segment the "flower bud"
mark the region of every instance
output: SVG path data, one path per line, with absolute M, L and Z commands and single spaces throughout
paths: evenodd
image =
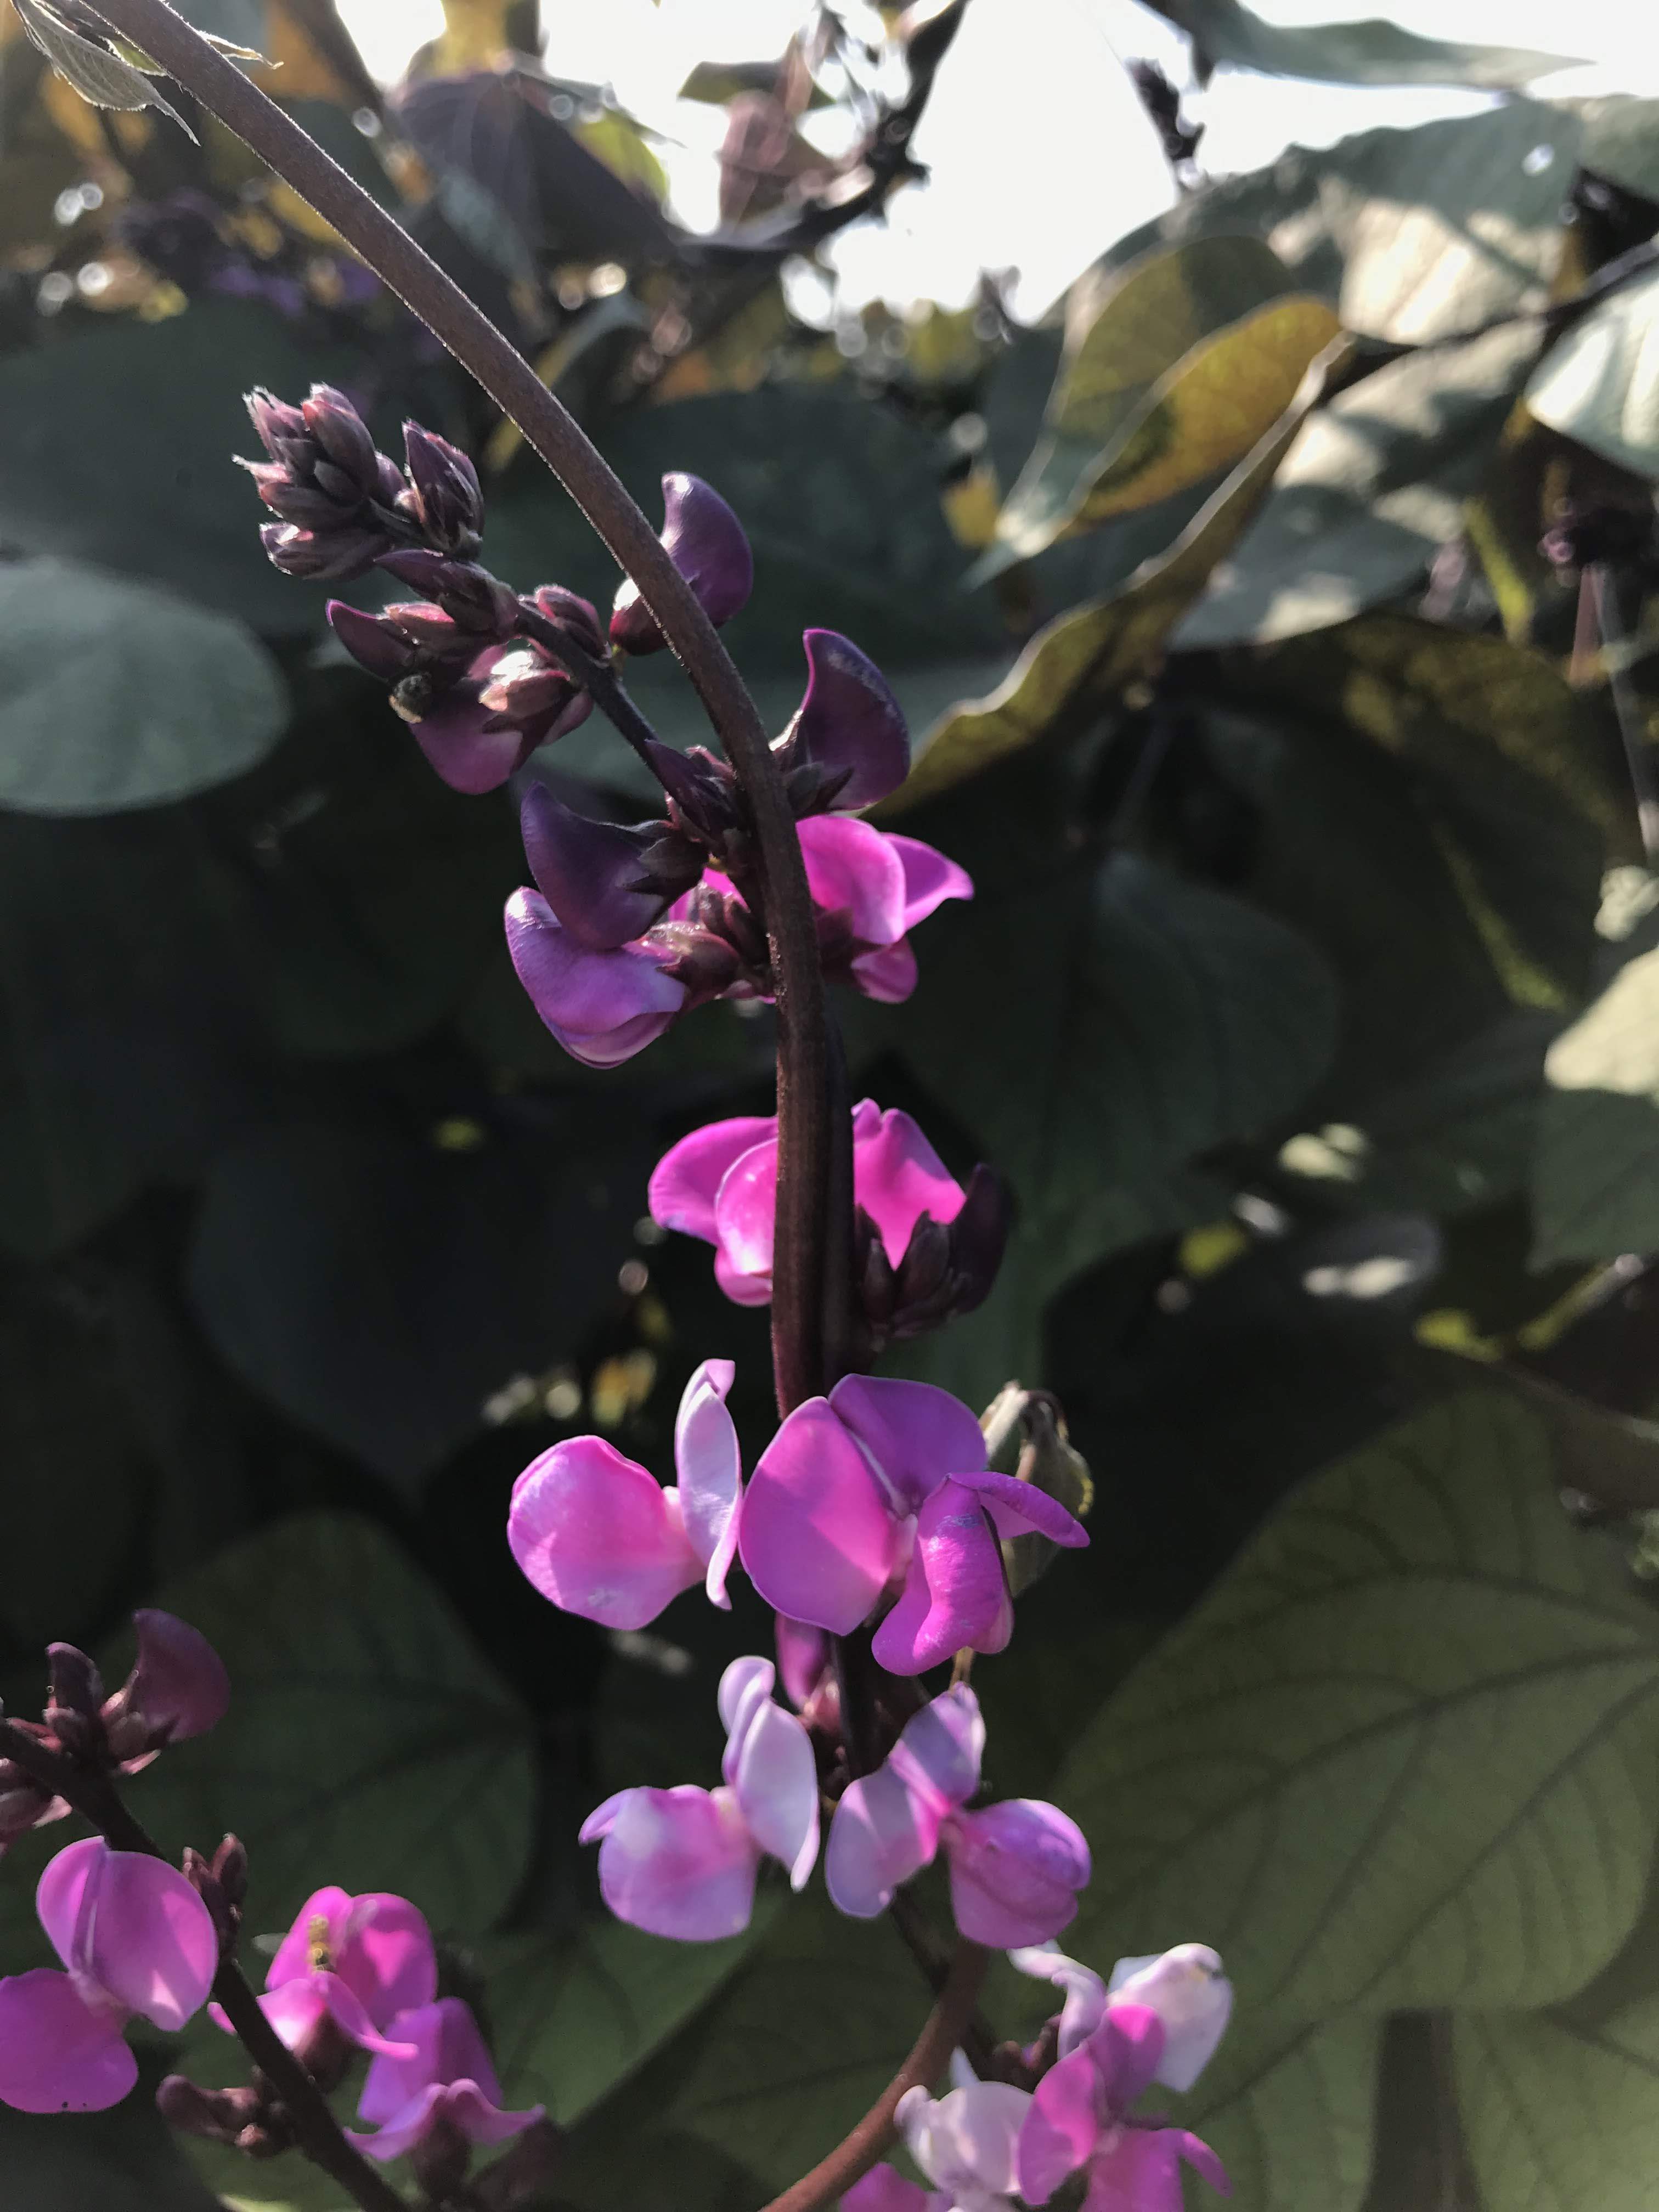
M 908 772 L 910 751 L 908 726 L 895 696 L 875 665 L 852 642 L 832 630 L 805 631 L 803 641 L 810 672 L 807 689 L 797 714 L 773 747 L 787 781 L 792 805 L 798 816 L 828 811 L 853 811 L 872 805 L 900 787 Z
M 47 1725 L 57 1731 L 59 1717 L 71 1714 L 87 1723 L 96 1722 L 106 1695 L 100 1673 L 88 1656 L 73 1645 L 58 1643 L 48 1646 L 50 1696 L 46 1714 Z
M 924 1211 L 915 1221 L 898 1266 L 892 1265 L 877 1224 L 860 1205 L 855 1211 L 855 1275 L 868 1340 L 872 1350 L 927 1331 L 981 1304 L 995 1278 L 1011 1225 L 1007 1190 L 995 1173 L 981 1163 L 969 1179 L 959 1210 L 946 1224 Z
M 478 565 L 423 548 L 411 547 L 384 553 L 377 564 L 435 603 L 459 627 L 479 639 L 507 640 L 514 635 L 519 625 L 519 601 L 507 587 Z
M 568 637 L 590 659 L 604 659 L 608 653 L 605 637 L 594 605 L 574 592 L 557 585 L 543 585 L 525 600 L 524 605 Z
M 409 538 L 413 525 L 397 510 L 404 484 L 396 465 L 377 451 L 371 435 L 349 399 L 331 386 L 317 386 L 303 405 L 295 408 L 259 390 L 249 395 L 246 404 L 269 459 L 264 464 L 246 464 L 264 503 L 280 520 L 260 532 L 268 556 L 284 574 L 304 578 L 341 580 L 366 573 L 378 557 Z
M 533 783 L 526 793 L 520 815 L 526 854 L 536 882 L 564 928 L 584 945 L 596 951 L 609 951 L 643 934 L 676 899 L 699 880 L 703 872 L 703 854 L 664 821 L 629 827 L 578 816 L 542 785 Z
M 66 1801 L 45 1790 L 20 1766 L 11 1760 L 0 1759 L 0 1856 L 14 1843 L 36 1828 L 65 1817 L 70 1809 Z
M 386 616 L 371 616 L 342 601 L 331 599 L 325 609 L 325 617 L 349 655 L 369 673 L 389 685 L 394 685 L 416 670 L 421 659 L 420 648 L 409 641 Z
M 483 706 L 505 723 L 524 727 L 538 721 L 547 722 L 549 737 L 562 736 L 591 712 L 591 700 L 567 672 L 538 646 L 526 641 L 507 648 L 495 665 L 480 695 Z M 580 710 L 573 714 L 569 710 L 579 703 Z
M 228 1833 L 213 1856 L 210 1870 L 232 1908 L 240 1911 L 246 1900 L 248 1874 L 247 1852 L 239 1838 Z
M 693 830 L 707 842 L 718 847 L 742 819 L 734 775 L 728 765 L 699 745 L 683 752 L 654 739 L 646 740 L 647 762 L 667 795 Z
M 753 583 L 753 556 L 743 529 L 731 508 L 704 481 L 677 471 L 662 478 L 665 520 L 659 540 L 716 628 L 732 618 L 747 602 Z M 610 627 L 611 643 L 634 654 L 661 650 L 667 641 L 654 617 L 644 605 L 635 580 L 629 576 L 617 591 Z
M 483 524 L 483 501 L 477 471 L 470 459 L 452 444 L 410 421 L 403 425 L 410 488 L 400 496 L 399 506 L 414 517 L 427 544 L 441 550 L 469 559 L 477 550 Z
M 258 2092 L 251 2087 L 209 2091 L 185 2075 L 174 2075 L 166 2077 L 156 2089 L 156 2107 L 167 2124 L 179 2132 L 223 2144 L 235 2144 L 246 2129 L 257 2121 L 263 2101 Z

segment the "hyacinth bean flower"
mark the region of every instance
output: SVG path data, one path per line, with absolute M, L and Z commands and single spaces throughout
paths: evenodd
M 829 973 L 846 975 L 865 996 L 884 1003 L 901 1003 L 915 991 L 918 970 L 908 933 L 947 900 L 973 898 L 973 881 L 959 866 L 921 841 L 879 830 L 872 823 L 851 817 L 826 814 L 809 817 L 797 824 L 808 882 L 817 911 L 821 953 Z
M 0 1981 L 0 2101 L 31 2112 L 101 2111 L 120 2101 L 137 2082 L 138 2067 L 122 2035 L 126 2020 L 139 2014 L 162 2029 L 176 2032 L 206 2002 L 219 1962 L 219 1940 L 209 1910 L 185 1875 L 149 1855 L 113 1850 L 100 1838 L 72 1843 L 49 1862 L 37 1890 L 37 1910 L 44 1930 L 67 1972 L 40 1968 Z
M 385 2033 L 398 2015 L 430 2003 L 436 1991 L 436 1959 L 428 1922 L 413 1905 L 389 1893 L 354 1895 L 331 1886 L 308 1898 L 272 1959 L 259 2005 L 286 2045 L 301 2053 L 328 2021 L 352 2044 L 380 2055 L 406 2056 L 408 2043 Z M 215 2005 L 210 2014 L 220 2027 L 233 2033 L 222 2009 Z
M 963 1809 L 978 1788 L 985 1734 L 977 1698 L 963 1684 L 937 1697 L 910 1720 L 881 1769 L 851 1783 L 835 1809 L 825 1857 L 825 1882 L 835 1905 L 854 1917 L 870 1918 L 886 1908 L 896 1890 L 945 1850 L 954 1913 L 959 1931 L 972 1941 L 999 1948 L 1044 1942 L 1072 1921 L 1091 1869 L 1088 1846 L 1077 1826 L 1054 1807 L 1038 1801 L 1012 1799 L 973 1812 Z
M 1191 2087 L 1212 2056 L 1230 2021 L 1234 1994 L 1216 1952 L 1206 1946 L 1185 1943 L 1162 1954 L 1119 1959 L 1108 1982 L 1049 1943 L 1011 1950 L 1010 1961 L 1019 1972 L 1050 1982 L 1063 1992 L 1064 2004 L 1055 2021 L 1058 2057 L 1066 2058 L 1096 2032 L 1110 2002 L 1140 2003 L 1156 2012 L 1164 2029 L 1164 2040 L 1153 2079 L 1182 2093 Z
M 695 1785 L 625 1790 L 604 1802 L 583 1823 L 580 1841 L 599 1841 L 601 1894 L 615 1916 L 652 1934 L 678 1940 L 711 1941 L 739 1932 L 750 1921 L 759 1861 L 769 1855 L 789 1867 L 793 1888 L 800 1890 L 810 1875 L 818 1848 L 818 1786 L 811 1740 L 801 1722 L 771 1699 L 776 1671 L 770 1662 L 753 1656 L 733 1660 L 722 1674 L 718 1706 L 727 1733 L 722 1784 L 710 1792 Z
M 878 2165 L 841 2199 L 842 2212 L 1007 2212 L 1014 2204 L 1016 2146 L 1031 2102 L 1030 2094 L 1002 2082 L 970 2081 L 935 2101 L 921 2087 L 908 2090 L 896 2106 L 895 2120 L 912 2160 L 934 2185 L 931 2191 L 905 2179 L 890 2166 Z
M 676 1422 L 675 1449 L 678 1485 L 663 1487 L 648 1471 L 596 1436 L 565 1439 L 532 1462 L 514 1483 L 507 1531 L 514 1559 L 533 1587 L 556 1606 L 613 1629 L 635 1630 L 652 1622 L 674 1596 L 701 1580 L 715 1605 L 730 1609 L 725 1587 L 737 1541 L 741 1462 L 736 1431 L 725 1402 L 735 1373 L 732 1362 L 710 1359 L 696 1369 L 684 1391 Z
M 368 2157 L 387 2162 L 446 2136 L 472 2144 L 495 2145 L 521 2133 L 544 2117 L 542 2106 L 521 2112 L 505 2111 L 499 2079 L 471 2012 L 464 2001 L 450 1996 L 400 2013 L 392 2026 L 404 2056 L 384 2052 L 371 2062 L 357 2112 L 374 2132 L 346 2131 L 347 2140 Z
M 662 478 L 665 519 L 659 539 L 715 627 L 722 626 L 745 605 L 753 585 L 753 557 L 746 536 L 731 507 L 702 479 L 685 472 L 672 472 Z M 618 587 L 609 626 L 612 645 L 636 655 L 662 650 L 667 641 L 630 575 Z
M 1065 1547 L 1087 1544 L 1086 1532 L 1064 1507 L 1030 1485 L 987 1469 L 985 1442 L 971 1410 L 934 1385 L 851 1375 L 825 1397 L 810 1398 L 787 1417 L 753 1471 L 739 1515 L 738 1547 L 750 1581 L 774 1609 L 794 1620 L 845 1635 L 862 1623 L 896 1577 L 904 1577 L 898 1600 L 877 1629 L 872 1646 L 878 1663 L 896 1674 L 917 1674 L 965 1647 L 989 1652 L 1006 1647 L 1013 1620 L 998 1538 L 1034 1529 Z
M 1079 2169 L 1088 2175 L 1084 2212 L 1182 2212 L 1182 2164 L 1189 2164 L 1219 2192 L 1230 2193 L 1226 2172 L 1211 2148 L 1190 2131 L 1129 2116 L 1136 2100 L 1155 2081 L 1181 2090 L 1190 2087 L 1212 2053 L 1227 2024 L 1232 1996 L 1216 1954 L 1203 1945 L 1185 1945 L 1156 1957 L 1120 1960 L 1107 1990 L 1093 2000 L 1076 1978 L 1087 1971 L 1058 1959 L 1082 2004 L 1072 2021 L 1074 2039 L 1091 2002 L 1099 2002 L 1098 2018 L 1041 2079 L 1019 2136 L 1016 2168 L 1021 2193 L 1030 2203 L 1042 2205 Z M 1014 1963 L 1028 1972 L 1038 1970 L 1029 1959 L 1016 1955 Z
M 109 1747 L 124 1772 L 135 1773 L 149 1764 L 167 1744 L 204 1734 L 216 1725 L 228 1710 L 231 1695 L 228 1672 L 207 1639 L 188 1624 L 163 1611 L 146 1607 L 132 1615 L 137 1645 L 137 1657 L 126 1681 L 104 1705 L 100 1717 Z
M 650 1214 L 660 1225 L 702 1238 L 715 1246 L 715 1278 L 726 1295 L 739 1304 L 763 1304 L 770 1301 L 778 1159 L 775 1117 L 736 1117 L 695 1131 L 666 1152 L 650 1177 Z M 945 1224 L 955 1219 L 963 1203 L 964 1191 L 946 1170 L 912 1116 L 864 1100 L 855 1108 L 853 1119 L 854 1197 L 875 1224 L 890 1261 L 896 1267 L 923 1213 Z
M 908 772 L 910 750 L 908 726 L 896 699 L 876 665 L 847 638 L 833 631 L 814 628 L 802 636 L 810 675 L 800 708 L 772 748 L 789 782 L 797 812 L 853 812 L 874 805 L 901 786 Z

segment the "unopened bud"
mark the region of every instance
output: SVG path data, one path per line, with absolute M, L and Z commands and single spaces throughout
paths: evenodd
M 208 2090 L 185 2075 L 173 2075 L 164 2078 L 156 2091 L 156 2107 L 168 2124 L 182 2133 L 226 2144 L 237 2144 L 246 2131 L 259 2124 L 264 2100 L 258 2090 L 246 2087 L 220 2090 Z
M 667 795 L 691 828 L 711 844 L 719 845 L 742 818 L 735 779 L 728 765 L 697 745 L 683 752 L 653 739 L 645 741 L 648 763 Z
M 535 880 L 562 926 L 580 943 L 596 951 L 609 951 L 643 934 L 678 896 L 698 882 L 703 872 L 703 853 L 662 821 L 627 827 L 578 815 L 538 783 L 526 792 L 520 816 L 526 853 Z
M 99 1670 L 89 1656 L 73 1645 L 59 1643 L 48 1646 L 50 1698 L 47 1717 L 49 1725 L 57 1730 L 58 1715 L 71 1713 L 89 1723 L 96 1720 L 105 1699 L 104 1686 Z
M 594 605 L 574 592 L 559 585 L 543 585 L 522 602 L 527 610 L 556 629 L 589 659 L 601 660 L 608 657 L 605 636 Z
M 704 481 L 688 474 L 675 471 L 662 478 L 665 518 L 659 540 L 716 628 L 732 618 L 745 605 L 753 586 L 753 558 L 746 537 L 732 510 Z M 629 576 L 617 592 L 610 626 L 611 642 L 633 654 L 648 653 L 662 648 L 667 641 L 656 619 L 641 599 L 636 581 Z
M 248 1876 L 248 1860 L 246 1848 L 236 1836 L 228 1833 L 214 1855 L 210 1869 L 233 1910 L 240 1911 L 246 1901 Z
M 403 426 L 410 486 L 398 502 L 416 520 L 427 543 L 440 550 L 469 559 L 477 549 L 483 524 L 483 500 L 477 471 L 470 458 L 447 441 L 410 421 Z
M 520 610 L 517 597 L 489 572 L 477 564 L 422 548 L 410 548 L 385 553 L 377 565 L 434 602 L 459 627 L 481 642 L 489 640 L 507 641 L 518 628 Z

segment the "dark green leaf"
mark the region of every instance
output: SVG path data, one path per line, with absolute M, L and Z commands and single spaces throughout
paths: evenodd
M 244 625 L 163 592 L 74 563 L 46 560 L 0 565 L 0 805 L 41 814 L 109 813 L 181 799 L 244 772 L 270 750 L 288 719 L 287 690 L 275 662 Z
M 1465 2134 L 1485 2212 L 1645 2212 L 1659 2146 L 1659 1998 L 1649 1997 L 1589 2027 L 1551 2016 L 1474 2013 L 1460 2016 L 1455 2026 L 1455 2068 Z
M 1378 2024 L 1370 2020 L 1339 2020 L 1273 2039 L 1243 2015 L 1237 2016 L 1216 2058 L 1190 2096 L 1181 2100 L 1180 2124 L 1189 2126 L 1214 2148 L 1228 2169 L 1236 2212 L 1359 2212 L 1370 2178 L 1376 2117 Z
M 6 2212 L 219 2212 L 217 2201 L 198 2179 L 142 2085 L 124 2104 L 103 2114 L 28 2116 L 0 2106 L 0 2171 L 4 2172 Z
M 1424 37 L 1385 19 L 1286 27 L 1269 22 L 1237 0 L 1149 0 L 1158 13 L 1191 36 L 1206 65 L 1224 64 L 1269 74 L 1351 85 L 1464 85 L 1511 90 L 1571 64 L 1577 58 Z
M 1555 1041 L 1546 1060 L 1546 1090 L 1533 1174 L 1536 1261 L 1602 1259 L 1659 1247 L 1659 950 L 1639 952 L 1622 967 L 1607 988 Z

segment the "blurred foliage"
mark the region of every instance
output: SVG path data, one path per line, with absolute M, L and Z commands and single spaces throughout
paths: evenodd
M 1222 1948 L 1241 1990 L 1234 2034 L 1188 2108 L 1231 2166 L 1240 2212 L 1637 2212 L 1650 2193 L 1659 1976 L 1651 1511 L 1659 1506 L 1659 878 L 1637 813 L 1658 734 L 1659 102 L 1510 98 L 1471 118 L 1364 134 L 1194 188 L 1099 259 L 1038 328 L 1018 327 L 991 276 L 968 305 L 795 315 L 783 271 L 909 179 L 884 131 L 917 88 L 900 12 L 814 10 L 780 58 L 709 59 L 685 90 L 726 112 L 715 231 L 682 223 L 649 121 L 540 66 L 533 5 L 456 0 L 399 87 L 374 85 L 328 0 L 190 0 L 192 19 L 281 64 L 257 73 L 526 348 L 653 514 L 665 470 L 692 469 L 732 501 L 756 546 L 757 593 L 728 635 L 772 728 L 799 698 L 803 627 L 842 629 L 887 669 L 914 724 L 916 767 L 884 812 L 969 867 L 977 898 L 926 924 L 913 1002 L 841 1008 L 859 1093 L 915 1112 L 956 1170 L 993 1159 L 1019 1208 L 1007 1267 L 980 1313 L 893 1358 L 983 1403 L 1011 1375 L 1054 1389 L 1097 1481 L 1093 1546 L 1048 1574 L 1010 1651 L 979 1665 L 996 1788 L 1058 1795 L 1088 1827 L 1098 1872 L 1071 1942 L 1091 1963 L 1189 1938 Z M 573 2128 L 562 2207 L 744 2212 L 819 2156 L 886 2080 L 925 1997 L 901 1947 L 769 1885 L 744 1939 L 676 1950 L 604 1917 L 575 1827 L 610 1789 L 713 1775 L 719 1668 L 770 1632 L 763 1608 L 678 1601 L 652 1638 L 616 1641 L 535 1599 L 500 1540 L 513 1478 L 556 1437 L 591 1425 L 661 1471 L 689 1370 L 726 1353 L 750 1454 L 771 1423 L 765 1319 L 720 1301 L 702 1249 L 641 1223 L 652 1161 L 696 1121 L 769 1108 L 769 1018 L 718 1007 L 603 1078 L 565 1060 L 514 985 L 495 917 L 523 871 L 511 805 L 449 793 L 257 542 L 240 393 L 341 383 L 391 441 L 404 412 L 467 444 L 487 473 L 492 566 L 609 599 L 610 565 L 564 495 L 339 240 L 215 125 L 85 107 L 0 16 L 0 1445 L 9 1475 L 0 1621 L 5 1695 L 27 1711 L 46 1638 L 101 1639 L 158 1593 L 220 1644 L 238 1688 L 231 1721 L 134 1785 L 169 1847 L 239 1828 L 252 1852 L 252 1929 L 278 1928 L 313 1881 L 405 1890 L 431 1914 L 456 1975 L 482 1972 L 507 2089 Z M 204 2212 L 204 2187 L 140 2100 L 85 2124 L 0 2119 L 5 2212 Z M 1528 83 L 1547 58 L 1414 38 L 1384 22 L 1280 29 L 1229 0 L 1170 0 L 1195 62 L 1345 82 Z M 649 796 L 628 752 L 592 721 L 531 769 L 621 817 Z M 310 2172 L 200 2154 L 228 2205 L 339 2212 Z M 666 738 L 704 734 L 690 690 L 665 655 L 629 683 Z M 8 1966 L 33 1957 L 29 1887 L 50 1836 L 19 1847 L 0 1889 Z M 1033 1985 L 999 1972 L 986 2001 L 1001 2033 L 1033 2027 Z M 229 2079 L 234 2050 L 203 2027 L 188 2063 Z

